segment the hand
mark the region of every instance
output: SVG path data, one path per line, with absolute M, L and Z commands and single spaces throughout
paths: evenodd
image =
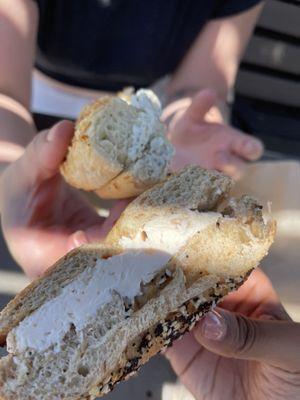
M 101 219 L 79 191 L 66 184 L 59 173 L 59 167 L 66 154 L 68 146 L 74 132 L 73 122 L 62 121 L 49 130 L 39 133 L 27 147 L 22 157 L 8 167 L 1 177 L 0 197 L 2 226 L 7 244 L 12 255 L 30 277 L 33 278 L 39 275 L 59 258 L 73 248 L 84 243 L 101 240 L 106 234 L 126 203 L 119 201 L 107 220 Z
M 278 298 L 268 278 L 261 271 L 256 270 L 238 291 L 228 296 L 215 313 L 211 312 L 201 320 L 193 331 L 185 335 L 182 340 L 176 342 L 174 346 L 168 350 L 167 355 L 175 371 L 197 400 L 281 400 L 300 399 L 300 324 L 292 322 L 280 303 Z
M 169 125 L 169 136 L 176 150 L 176 153 L 171 167 L 176 170 L 180 169 L 187 164 L 198 164 L 206 168 L 219 170 L 237 179 L 241 176 L 245 167 L 247 161 L 252 161 L 260 158 L 263 152 L 263 145 L 258 139 L 245 134 L 240 131 L 222 123 L 222 117 L 216 106 L 216 97 L 213 91 L 208 89 L 198 92 L 190 102 L 190 105 L 179 109 L 174 115 Z

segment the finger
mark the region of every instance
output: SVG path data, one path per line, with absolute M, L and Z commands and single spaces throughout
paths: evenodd
M 226 310 L 238 312 L 244 315 L 251 316 L 256 318 L 260 316 L 261 313 L 271 312 L 275 319 L 287 319 L 285 318 L 280 318 L 283 316 L 281 311 L 282 307 L 280 304 L 279 298 L 271 282 L 264 272 L 257 267 L 250 275 L 246 282 L 236 291 L 231 293 L 227 296 L 224 299 L 220 304 L 221 307 L 226 309 Z
M 199 122 L 203 122 L 204 117 L 205 115 L 215 103 L 216 99 L 216 95 L 214 91 L 210 89 L 204 89 L 195 95 L 193 99 L 191 104 L 186 111 L 186 115 L 196 123 Z
M 101 238 L 104 238 L 111 229 L 117 220 L 120 216 L 120 215 L 127 206 L 132 200 L 133 199 L 124 199 L 126 200 L 121 200 L 117 201 L 110 211 L 109 215 L 104 222 L 101 228 Z
M 255 360 L 264 362 L 292 371 L 300 369 L 300 324 L 289 322 L 285 322 L 262 319 L 253 319 L 247 318 L 240 314 L 232 313 L 218 308 L 218 312 L 210 312 L 203 318 L 194 330 L 194 334 L 197 341 L 209 350 L 220 355 L 232 358 Z
M 88 239 L 87 236 L 84 231 L 80 230 L 79 230 L 70 235 L 68 239 L 67 238 L 66 248 L 67 252 L 68 252 L 84 244 L 88 243 Z
M 215 168 L 220 171 L 232 177 L 236 180 L 238 180 L 243 176 L 246 166 L 246 165 L 245 161 L 238 157 L 232 154 L 228 151 L 221 151 L 215 154 Z
M 22 157 L 19 159 L 14 167 L 16 169 L 15 173 L 22 173 L 23 178 L 22 181 L 25 185 L 30 186 L 52 177 L 58 173 L 60 165 L 64 159 L 71 139 L 74 133 L 74 124 L 70 121 L 61 121 L 49 130 L 40 132 L 27 147 Z
M 234 153 L 238 156 L 247 160 L 252 161 L 259 159 L 263 155 L 264 147 L 262 142 L 257 138 L 242 133 L 236 130 L 237 134 L 233 138 L 231 145 L 231 149 L 233 153 Z
M 108 232 L 106 228 L 103 229 L 103 223 L 100 224 L 98 223 L 87 228 L 86 230 L 82 231 L 81 230 L 77 231 L 70 236 L 67 245 L 67 251 L 69 251 L 84 244 L 91 243 L 98 243 L 104 240 Z
M 85 231 L 89 243 L 101 242 L 102 241 L 105 239 L 107 233 L 103 228 L 103 222 L 99 223 L 101 224 L 98 223 L 91 226 Z

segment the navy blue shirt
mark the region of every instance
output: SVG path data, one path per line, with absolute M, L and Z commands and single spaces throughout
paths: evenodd
M 147 86 L 166 74 L 174 71 L 206 22 L 215 18 L 221 18 L 241 12 L 257 4 L 260 0 L 109 0 L 37 0 L 39 8 L 39 23 L 36 64 L 37 68 L 50 76 L 63 82 L 82 87 L 104 90 L 119 90 L 128 84 L 137 87 Z

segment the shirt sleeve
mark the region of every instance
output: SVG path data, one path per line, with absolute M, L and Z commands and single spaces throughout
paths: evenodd
M 212 15 L 211 14 L 211 19 L 216 19 L 234 15 L 240 13 L 249 9 L 262 2 L 262 0 L 220 0 L 222 1 L 218 1 L 214 11 Z

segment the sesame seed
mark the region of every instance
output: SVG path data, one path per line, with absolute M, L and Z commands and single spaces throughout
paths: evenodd
M 161 335 L 163 333 L 164 329 L 162 324 L 160 323 L 158 324 L 157 325 L 155 329 L 154 334 L 156 337 Z

